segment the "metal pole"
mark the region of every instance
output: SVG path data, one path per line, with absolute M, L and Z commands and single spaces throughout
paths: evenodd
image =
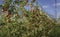
M 55 23 L 53 27 L 54 29 L 53 28 L 54 32 L 55 34 L 55 30 L 57 19 L 57 7 L 56 3 L 57 5 L 57 0 L 55 0 L 55 22 L 54 20 Z
M 57 20 L 57 7 L 56 3 L 57 5 L 57 0 L 55 0 L 55 21 L 56 19 L 55 23 Z

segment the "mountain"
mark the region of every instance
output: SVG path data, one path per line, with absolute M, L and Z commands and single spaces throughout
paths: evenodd
M 0 5 L 0 15 L 2 12 L 1 13 L 2 5 Z

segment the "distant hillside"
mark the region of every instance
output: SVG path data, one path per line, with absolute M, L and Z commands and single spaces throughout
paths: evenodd
M 0 5 L 1 8 L 3 6 L 1 5 Z
M 2 12 L 1 13 L 2 5 L 0 5 L 0 15 Z

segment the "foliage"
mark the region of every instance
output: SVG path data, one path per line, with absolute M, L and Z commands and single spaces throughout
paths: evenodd
M 28 11 L 24 9 L 24 7 L 27 3 L 28 4 L 28 0 L 25 1 L 25 0 L 22 1 L 22 0 L 21 1 L 17 0 L 13 1 L 13 3 L 17 4 L 19 7 L 17 8 L 13 5 L 12 4 L 12 3 L 11 4 L 12 0 L 5 0 L 5 2 L 2 9 L 3 14 L 1 15 L 0 20 L 0 37 L 59 37 L 60 33 L 60 31 L 59 27 L 54 26 L 57 25 L 53 22 L 55 21 L 53 20 L 49 17 L 46 15 L 46 13 L 41 10 L 39 10 L 37 5 L 33 7 L 35 9 L 32 9 L 32 5 L 35 1 L 36 0 L 32 0 L 30 4 L 29 5 L 30 7 L 31 5 L 31 10 Z M 22 12 L 22 13 L 21 17 L 18 13 L 18 10 L 19 8 Z M 6 3 L 7 5 L 8 6 L 5 5 Z

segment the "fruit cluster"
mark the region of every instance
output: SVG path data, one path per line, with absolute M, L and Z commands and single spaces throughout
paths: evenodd
M 10 22 L 10 18 L 11 12 L 9 9 L 7 15 L 6 13 L 6 18 L 7 22 Z

